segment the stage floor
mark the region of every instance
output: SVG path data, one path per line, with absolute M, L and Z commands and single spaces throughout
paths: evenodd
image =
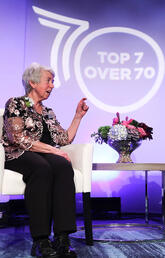
M 158 257 L 165 257 L 165 243 L 163 231 L 159 228 L 158 223 L 160 226 L 160 219 L 150 221 L 150 224 L 146 227 L 143 218 L 130 218 L 126 217 L 119 220 L 114 219 L 108 220 L 107 219 L 93 220 L 93 231 L 95 240 L 93 246 L 86 246 L 84 238 L 84 231 L 80 229 L 82 229 L 83 224 L 83 220 L 79 217 L 77 219 L 77 225 L 79 230 L 75 233 L 71 235 L 71 241 L 72 245 L 75 249 L 79 258 L 98 257 L 108 258 L 110 257 L 114 258 L 119 257 L 123 258 L 130 257 Z M 0 228 L 0 257 L 5 258 L 30 258 L 30 252 L 32 241 L 29 233 L 29 229 L 28 225 L 18 225 L 20 226 Z

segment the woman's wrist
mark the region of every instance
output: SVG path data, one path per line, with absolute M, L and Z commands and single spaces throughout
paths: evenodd
M 74 119 L 79 120 L 81 120 L 83 116 L 81 114 L 77 113 L 75 113 Z

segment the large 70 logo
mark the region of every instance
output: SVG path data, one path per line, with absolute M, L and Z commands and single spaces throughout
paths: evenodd
M 65 34 L 67 33 L 68 37 L 65 42 L 62 54 L 62 69 L 64 77 L 66 81 L 71 77 L 71 51 L 74 50 L 75 52 L 73 56 L 73 65 L 76 79 L 80 88 L 86 97 L 96 106 L 104 111 L 116 113 L 116 111 L 121 113 L 133 111 L 141 107 L 150 100 L 158 90 L 164 77 L 165 65 L 163 53 L 158 44 L 148 35 L 140 31 L 131 28 L 119 27 L 107 27 L 91 32 L 82 39 L 77 47 L 73 49 L 73 46 L 80 36 L 89 29 L 89 22 L 60 15 L 33 6 L 34 12 L 47 18 L 37 18 L 41 24 L 58 30 L 52 46 L 50 58 L 50 63 L 56 74 L 56 87 L 60 87 L 61 83 L 59 69 L 59 50 Z M 134 83 L 134 89 L 130 89 L 129 91 L 133 90 L 137 96 L 135 99 L 131 98 L 133 102 L 130 102 L 127 98 L 123 104 L 117 103 L 112 103 L 115 98 L 104 99 L 102 92 L 110 96 L 117 91 L 121 90 L 121 82 L 122 84 L 122 89 L 124 88 L 128 90 L 128 85 Z M 125 51 L 126 47 L 127 50 L 131 49 L 133 44 L 129 45 L 124 48 L 121 41 L 121 51 L 116 51 L 111 41 L 115 37 L 126 38 L 131 41 L 136 40 L 140 46 L 142 41 L 143 52 L 139 47 L 138 51 Z M 147 85 L 144 91 L 141 89 L 142 95 L 137 95 L 135 91 L 137 87 L 135 88 L 137 82 L 142 83 L 142 79 L 149 81 L 150 85 L 143 81 L 143 83 Z M 145 57 L 145 52 L 148 48 L 151 53 L 152 59 L 147 61 Z M 109 42 L 109 46 L 104 46 L 102 39 L 104 38 L 105 42 Z M 99 85 L 102 84 L 101 91 L 99 94 Z M 68 33 L 71 28 L 71 34 Z M 116 87 L 112 88 L 114 84 Z M 108 93 L 110 89 L 111 94 Z

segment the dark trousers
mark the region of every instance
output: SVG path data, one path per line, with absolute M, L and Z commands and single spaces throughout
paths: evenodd
M 62 232 L 66 232 L 70 233 L 76 231 L 76 223 L 75 200 L 75 187 L 73 179 L 74 175 L 74 172 L 72 168 L 71 163 L 64 158 L 58 155 L 43 153 L 39 153 L 27 151 L 17 159 L 12 160 L 5 163 L 5 168 L 13 170 L 22 174 L 23 176 L 23 180 L 26 184 L 25 193 L 25 198 L 27 209 L 29 214 L 30 222 L 30 231 L 33 238 L 41 236 L 50 235 L 51 231 L 51 225 L 53 219 L 53 229 L 55 234 Z

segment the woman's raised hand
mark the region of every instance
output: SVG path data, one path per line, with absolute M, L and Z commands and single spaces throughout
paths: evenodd
M 76 116 L 80 117 L 81 118 L 86 114 L 89 108 L 86 103 L 85 100 L 86 102 L 86 98 L 82 98 L 79 102 L 76 109 Z

